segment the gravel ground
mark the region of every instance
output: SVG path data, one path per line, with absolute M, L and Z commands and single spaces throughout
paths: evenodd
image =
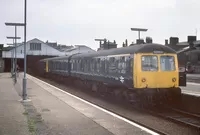
M 130 105 L 124 105 L 123 103 L 120 105 L 116 105 L 116 102 L 109 101 L 106 99 L 103 100 L 103 97 L 96 96 L 95 94 L 87 93 L 84 92 L 79 89 L 63 85 L 64 84 L 59 84 L 53 81 L 52 81 L 45 79 L 41 79 L 66 91 L 73 94 L 86 100 L 102 107 L 106 109 L 116 113 L 129 119 L 135 121 L 133 122 L 139 123 L 146 126 L 151 127 L 156 130 L 160 131 L 166 134 L 175 135 L 199 135 L 200 133 L 199 131 L 198 131 L 182 125 L 179 125 L 175 123 L 169 121 L 155 116 L 153 116 L 147 113 L 139 111 L 133 108 L 132 109 Z

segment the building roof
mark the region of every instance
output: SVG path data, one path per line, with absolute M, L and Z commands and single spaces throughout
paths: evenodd
M 184 52 L 189 50 L 191 48 L 188 46 L 176 52 L 179 53 Z
M 186 40 L 185 42 L 180 42 L 175 45 L 189 46 L 189 44 Z M 200 40 L 198 40 L 196 41 L 192 42 L 195 44 L 200 44 Z
M 180 42 L 175 45 L 182 46 L 189 46 L 189 43 L 187 42 Z
M 200 40 L 196 40 L 198 41 L 194 41 L 194 44 L 200 44 Z
M 90 48 L 88 46 L 84 45 L 73 45 L 76 47 L 87 47 Z
M 89 48 L 87 49 L 94 50 L 89 47 L 85 45 L 74 45 L 74 47 L 72 48 L 67 49 L 69 48 L 67 48 L 63 51 L 66 52 L 70 52 L 78 49 L 82 47 Z
M 9 51 L 13 49 L 15 47 L 11 46 L 6 46 L 8 47 L 3 47 L 3 51 Z
M 35 40 L 36 40 L 46 45 L 59 51 L 60 51 L 60 50 L 53 47 L 54 46 L 49 45 L 46 43 L 42 41 L 37 38 L 34 38 L 34 39 L 27 41 L 26 44 L 26 46 L 28 42 L 29 43 Z M 18 42 L 17 47 L 25 45 L 24 44 L 24 42 L 20 43 L 19 44 Z M 14 48 L 13 47 L 13 49 L 14 49 Z

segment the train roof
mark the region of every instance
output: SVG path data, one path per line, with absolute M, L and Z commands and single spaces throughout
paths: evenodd
M 150 43 L 152 44 L 141 44 L 125 47 L 109 49 L 110 50 L 103 50 L 95 52 L 89 53 L 79 54 L 72 57 L 73 58 L 91 57 L 106 56 L 111 55 L 126 54 L 143 53 L 151 53 L 155 51 L 163 51 L 165 53 L 176 53 L 176 51 L 167 46 L 163 46 L 165 45 Z
M 111 55 L 126 54 L 143 53 L 152 53 L 154 51 L 163 51 L 165 53 L 176 53 L 176 51 L 167 46 L 166 46 L 159 44 L 152 43 L 150 44 L 137 44 L 132 46 L 117 48 L 115 48 L 107 50 L 101 50 L 96 52 L 86 53 L 79 53 L 67 56 L 63 56 L 50 58 L 44 59 L 40 61 L 51 60 L 62 60 L 70 58 L 68 57 L 76 58 L 91 57 L 106 56 Z
M 79 54 L 81 53 L 77 53 L 75 54 L 63 56 L 54 57 L 50 58 L 46 58 L 39 61 L 53 60 L 61 60 L 68 59 L 68 58 L 78 54 Z
M 68 58 L 70 56 L 59 56 L 50 58 L 41 59 L 40 61 L 53 60 L 57 59 Z

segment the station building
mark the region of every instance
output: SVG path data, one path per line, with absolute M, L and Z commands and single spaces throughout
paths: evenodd
M 81 53 L 87 53 L 95 51 L 86 46 L 80 45 L 82 46 L 76 45 L 75 47 L 69 48 L 63 51 L 58 48 L 55 47 L 50 44 L 44 42 L 36 38 L 33 39 L 28 41 L 27 41 L 26 45 L 27 63 L 27 72 L 31 72 L 32 69 L 33 71 L 35 67 L 35 63 L 41 59 L 52 57 L 60 56 L 64 56 L 73 54 L 78 52 Z M 10 72 L 11 70 L 12 59 L 15 55 L 15 47 L 7 47 L 7 49 L 2 51 L 2 58 L 0 58 L 0 72 Z M 16 49 L 17 64 L 19 65 L 21 71 L 23 71 L 24 65 L 24 43 L 18 43 Z

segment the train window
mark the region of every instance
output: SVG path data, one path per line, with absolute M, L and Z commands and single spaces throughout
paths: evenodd
M 113 57 L 112 56 L 109 60 L 110 64 L 111 63 L 115 62 L 115 58 Z
M 80 72 L 81 70 L 81 60 L 79 60 L 78 66 L 78 70 L 76 70 Z
M 174 71 L 175 69 L 175 61 L 173 56 L 162 56 L 161 55 L 160 60 L 161 71 Z
M 74 60 L 73 61 L 72 59 L 71 68 L 74 72 Z
M 66 66 L 67 62 L 65 60 L 64 63 L 64 70 L 68 69 L 67 68 Z
M 200 61 L 200 55 L 198 55 L 198 61 Z
M 96 64 L 97 73 L 100 73 L 100 58 L 98 58 L 96 63 L 97 65 Z
M 97 67 L 96 62 L 97 64 L 96 59 L 95 57 L 94 62 L 94 70 L 95 74 L 97 71 Z
M 88 58 L 87 63 L 87 71 L 90 72 L 90 60 Z
M 119 63 L 117 56 L 116 58 L 112 57 L 110 57 L 108 61 L 108 70 L 109 74 L 116 74 L 118 71 L 118 61 Z
M 84 72 L 88 72 L 88 60 L 86 58 L 84 61 Z
M 127 73 L 126 72 L 126 61 L 124 55 L 122 58 L 121 56 L 118 62 L 118 73 L 123 74 Z
M 141 57 L 142 59 L 141 58 L 142 62 L 141 61 L 142 64 L 142 71 L 158 71 L 158 60 L 157 56 L 151 55 L 146 55 Z
M 89 64 L 90 68 L 90 72 L 93 72 L 93 66 L 92 68 L 93 60 L 92 58 Z
M 105 59 L 103 58 L 101 58 L 100 67 L 101 70 L 100 71 L 103 75 L 105 72 Z
M 130 70 L 132 74 L 133 72 L 133 59 L 130 59 L 130 67 L 131 69 Z

